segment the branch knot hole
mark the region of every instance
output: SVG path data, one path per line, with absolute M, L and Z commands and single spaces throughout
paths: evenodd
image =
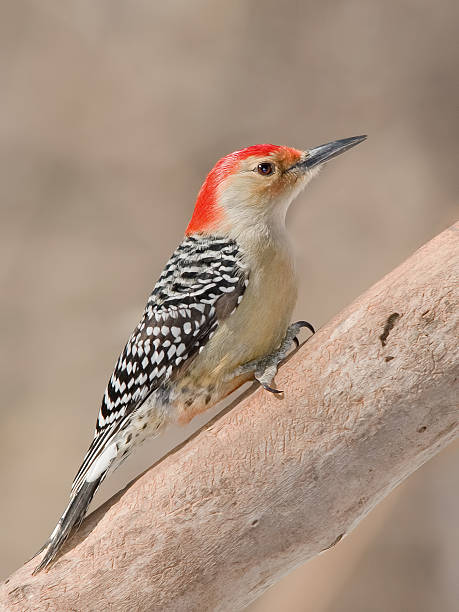
M 401 315 L 395 312 L 390 315 L 386 321 L 383 331 L 379 338 L 383 347 L 385 347 L 387 343 L 387 339 L 391 331 L 394 327 L 397 321 Z
M 324 549 L 320 552 L 323 552 L 335 546 L 341 541 L 345 534 L 346 533 L 341 533 L 334 539 L 330 545 L 329 545 Z

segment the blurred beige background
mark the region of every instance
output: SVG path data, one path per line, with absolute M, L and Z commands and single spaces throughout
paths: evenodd
M 142 310 L 146 298 L 169 255 L 180 240 L 204 176 L 219 156 L 252 143 L 270 142 L 304 148 L 339 138 L 368 132 L 368 141 L 330 164 L 291 209 L 288 221 L 297 250 L 302 286 L 296 315 L 320 325 L 457 217 L 458 3 L 446 0 L 259 1 L 227 1 L 3 0 L 0 4 L 0 277 L 1 341 L 0 352 L 2 443 L 0 447 L 0 574 L 4 577 L 41 547 L 66 504 L 70 483 L 89 443 L 103 390 L 116 358 Z M 459 453 L 457 444 L 426 465 L 385 501 L 343 543 L 285 578 L 252 607 L 252 611 L 325 612 L 454 612 L 459 600 Z M 105 483 L 95 502 L 101 503 L 209 416 L 185 430 L 173 430 L 160 442 L 147 444 Z

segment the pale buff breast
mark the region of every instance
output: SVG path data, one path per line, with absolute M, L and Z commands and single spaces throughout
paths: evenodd
M 297 296 L 297 285 L 293 259 L 285 234 L 277 239 L 270 236 L 269 240 L 252 242 L 250 247 L 245 249 L 243 244 L 244 259 L 249 271 L 249 283 L 239 307 L 225 320 L 221 322 L 216 332 L 192 364 L 187 374 L 185 384 L 203 388 L 210 387 L 220 388 L 225 393 L 226 386 L 223 381 L 228 379 L 237 366 L 270 353 L 279 346 L 291 321 L 291 317 Z

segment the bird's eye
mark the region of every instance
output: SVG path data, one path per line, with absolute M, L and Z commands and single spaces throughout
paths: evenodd
M 260 175 L 267 176 L 271 175 L 274 171 L 274 166 L 272 163 L 266 162 L 258 163 L 257 170 Z

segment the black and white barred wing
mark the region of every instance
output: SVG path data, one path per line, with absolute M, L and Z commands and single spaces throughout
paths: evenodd
M 107 448 L 114 437 L 127 423 L 130 417 L 151 393 L 174 378 L 182 369 L 187 367 L 217 329 L 219 322 L 229 316 L 241 300 L 248 281 L 239 250 L 235 242 L 216 237 L 206 238 L 187 237 L 181 244 L 168 262 L 147 303 L 142 319 L 128 341 L 118 361 L 106 389 L 97 421 L 94 439 L 72 486 L 72 495 L 78 490 L 85 478 L 91 479 L 98 476 L 104 466 L 104 460 L 96 469 L 95 462 Z M 113 458 L 107 455 L 107 462 Z

